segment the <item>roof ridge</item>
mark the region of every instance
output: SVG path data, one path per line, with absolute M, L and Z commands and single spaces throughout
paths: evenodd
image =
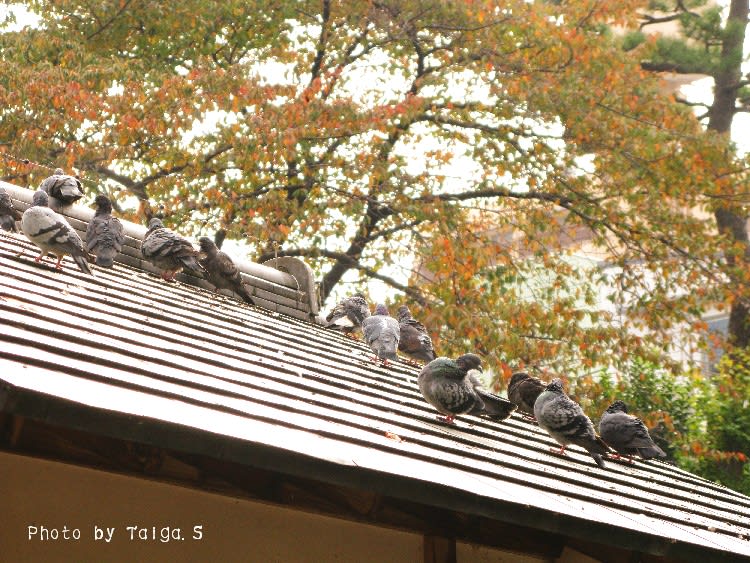
M 267 309 L 284 313 L 301 319 L 314 321 L 320 312 L 317 287 L 312 269 L 299 258 L 291 257 L 281 257 L 269 260 L 261 264 L 240 258 L 233 257 L 233 261 L 240 271 L 244 282 L 251 286 L 253 298 L 257 305 Z M 122 252 L 116 256 L 115 262 L 153 273 L 159 273 L 141 254 L 140 245 L 147 232 L 147 227 L 120 218 L 125 236 Z M 94 209 L 76 203 L 67 205 L 50 196 L 49 207 L 66 218 L 84 240 L 88 223 L 94 216 Z M 0 187 L 5 189 L 13 201 L 15 207 L 22 212 L 31 205 L 34 190 L 21 187 L 1 180 Z M 213 285 L 207 281 L 183 272 L 178 278 L 181 282 L 207 289 L 213 289 Z M 197 244 L 191 238 L 187 237 L 191 244 Z

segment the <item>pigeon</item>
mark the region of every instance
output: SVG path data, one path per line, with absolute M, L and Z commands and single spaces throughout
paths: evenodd
M 252 288 L 245 283 L 243 281 L 239 270 L 230 257 L 224 252 L 219 250 L 215 243 L 209 237 L 202 237 L 198 240 L 202 254 L 199 260 L 200 265 L 204 268 L 208 280 L 218 289 L 228 289 L 240 295 L 244 301 L 250 304 L 254 304 L 252 297 Z
M 362 293 L 357 293 L 352 296 L 342 299 L 327 316 L 325 327 L 331 329 L 340 331 L 346 334 L 351 334 L 361 329 L 362 321 L 370 316 L 369 306 Z
M 551 437 L 562 445 L 558 453 L 565 456 L 565 449 L 570 443 L 585 448 L 600 468 L 605 467 L 602 455 L 608 452 L 609 448 L 596 433 L 592 422 L 584 413 L 580 406 L 564 393 L 561 380 L 556 378 L 546 386 L 545 390 L 538 396 L 534 405 L 534 414 L 540 427 L 547 431 Z
M 400 336 L 400 330 L 398 321 L 389 315 L 387 308 L 384 304 L 378 304 L 373 315 L 368 317 L 363 320 L 362 325 L 363 334 L 365 342 L 371 348 L 378 358 L 386 361 L 398 359 L 397 352 Z
M 547 384 L 525 372 L 515 372 L 511 377 L 508 387 L 508 397 L 510 401 L 517 405 L 520 412 L 532 417 L 534 416 L 534 405 L 537 398 L 544 390 Z
M 509 417 L 516 408 L 510 401 L 486 391 L 483 387 L 477 375 L 482 370 L 480 357 L 475 354 L 470 353 L 459 356 L 456 360 L 445 357 L 439 357 L 426 364 L 418 376 L 419 389 L 426 401 L 445 417 L 437 418 L 449 424 L 454 424 L 454 415 L 461 414 L 486 415 L 496 420 L 503 420 Z
M 401 305 L 397 312 L 397 318 L 400 328 L 400 339 L 397 349 L 413 359 L 428 362 L 436 358 L 431 338 L 424 325 L 420 322 L 413 318 L 407 305 Z
M 666 457 L 665 452 L 655 444 L 650 436 L 647 428 L 641 420 L 632 415 L 627 414 L 627 408 L 624 402 L 619 400 L 612 403 L 602 415 L 599 425 L 599 431 L 602 439 L 618 453 L 616 457 L 620 458 L 620 454 L 628 455 L 631 460 L 633 455 L 637 455 L 646 460 L 656 457 Z
M 141 243 L 141 252 L 144 258 L 161 270 L 161 277 L 167 281 L 174 281 L 175 275 L 185 267 L 197 274 L 202 274 L 203 270 L 198 261 L 199 253 L 187 239 L 166 228 L 158 217 L 154 217 L 149 221 L 147 233 Z
M 34 193 L 31 206 L 22 214 L 21 229 L 30 241 L 40 248 L 40 254 L 35 260 L 38 264 L 47 253 L 54 253 L 58 258 L 56 266 L 58 270 L 62 269 L 61 260 L 66 255 L 71 255 L 80 269 L 86 274 L 93 275 L 88 264 L 88 254 L 80 237 L 63 216 L 48 208 L 49 198 L 46 192 L 39 190 Z
M 104 195 L 98 195 L 95 200 L 96 208 L 95 214 L 88 225 L 86 233 L 86 247 L 88 251 L 96 256 L 96 264 L 101 267 L 112 268 L 115 256 L 121 251 L 125 240 L 122 223 L 116 218 L 111 216 L 112 204 L 108 197 Z
M 41 182 L 40 189 L 65 204 L 71 204 L 83 197 L 82 186 L 81 182 L 76 177 L 64 174 L 63 168 L 57 168 L 52 175 Z
M 16 221 L 21 219 L 21 213 L 15 209 L 13 202 L 10 196 L 3 187 L 0 187 L 0 229 L 12 232 L 18 232 L 16 225 Z

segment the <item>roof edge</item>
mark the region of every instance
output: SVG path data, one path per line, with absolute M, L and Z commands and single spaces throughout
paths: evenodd
M 187 454 L 203 456 L 295 477 L 315 480 L 326 484 L 366 490 L 399 499 L 476 516 L 605 545 L 613 545 L 622 549 L 674 559 L 701 562 L 709 558 L 729 562 L 747 562 L 746 556 L 698 545 L 663 538 L 659 536 L 610 526 L 510 502 L 503 503 L 456 488 L 412 477 L 400 476 L 367 468 L 338 463 L 278 447 L 197 429 L 193 427 L 86 405 L 51 395 L 24 389 L 0 380 L 0 413 L 10 414 L 92 434 L 164 448 Z

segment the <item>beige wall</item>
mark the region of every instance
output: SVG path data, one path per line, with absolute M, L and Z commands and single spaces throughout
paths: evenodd
M 423 561 L 422 536 L 299 511 L 81 467 L 0 452 L 0 559 L 4 562 L 46 561 L 163 561 L 358 562 Z M 464 544 L 457 544 L 458 561 L 522 563 L 538 560 Z M 58 540 L 40 540 L 38 535 L 28 539 L 28 525 L 58 530 Z M 184 539 L 160 542 L 161 528 L 179 529 Z M 94 540 L 95 526 L 114 529 L 111 541 Z M 149 540 L 131 539 L 126 526 L 138 526 L 148 532 Z M 63 526 L 80 531 L 80 540 L 63 540 Z M 202 539 L 194 539 L 194 526 L 201 526 Z M 156 540 L 150 537 L 156 525 Z
M 9 562 L 32 561 L 258 561 L 266 562 L 312 561 L 422 561 L 422 536 L 208 493 L 171 485 L 0 452 L 0 560 Z M 78 541 L 26 539 L 29 524 L 62 530 L 63 526 L 80 529 L 81 537 Z M 126 527 L 131 525 L 149 528 L 157 526 L 157 539 L 130 540 Z M 184 539 L 162 543 L 158 537 L 162 527 L 180 528 Z M 94 526 L 115 528 L 111 542 L 94 541 Z M 202 526 L 202 539 L 193 539 L 194 526 Z

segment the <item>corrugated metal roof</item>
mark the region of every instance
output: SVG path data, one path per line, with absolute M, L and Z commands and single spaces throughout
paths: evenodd
M 572 447 L 566 460 L 548 451 L 555 443 L 537 427 L 516 415 L 501 423 L 464 415 L 454 428 L 437 423 L 433 409 L 423 401 L 416 386 L 417 369 L 402 362 L 383 367 L 372 362 L 367 347 L 309 322 L 244 303 L 186 283 L 168 284 L 140 268 L 118 262 L 112 270 L 95 269 L 95 278 L 82 274 L 68 258 L 63 272 L 32 262 L 38 251 L 23 236 L 0 233 L 0 384 L 0 410 L 91 430 L 85 418 L 65 419 L 50 400 L 65 400 L 96 413 L 128 414 L 144 424 L 120 424 L 98 430 L 149 443 L 172 438 L 176 442 L 159 444 L 250 464 L 260 463 L 257 448 L 270 448 L 323 463 L 329 470 L 315 476 L 319 480 L 377 488 L 388 494 L 577 537 L 636 544 L 639 551 L 698 558 L 702 552 L 750 555 L 750 498 L 660 462 L 608 463 L 600 470 L 581 448 Z M 175 433 L 158 436 L 145 432 L 149 421 L 161 421 Z M 275 470 L 292 472 L 305 470 L 276 462 Z M 235 440 L 239 446 L 228 447 L 226 439 Z

